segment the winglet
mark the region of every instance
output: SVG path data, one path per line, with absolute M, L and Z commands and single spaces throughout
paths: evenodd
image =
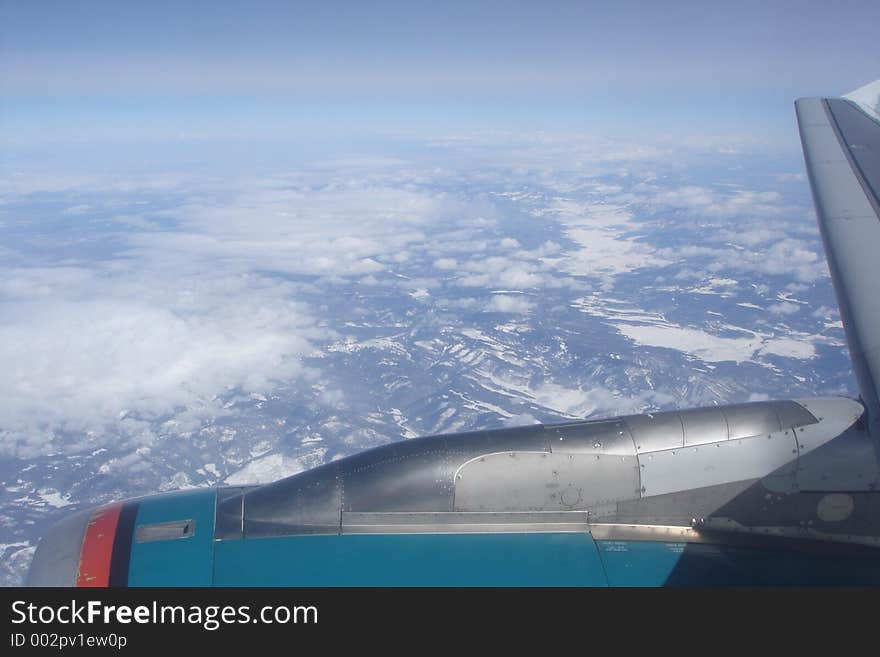
M 858 104 L 862 110 L 876 119 L 880 121 L 880 78 L 842 96 Z

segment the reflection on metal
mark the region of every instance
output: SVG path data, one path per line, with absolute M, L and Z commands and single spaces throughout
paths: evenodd
M 846 520 L 852 515 L 855 505 L 853 498 L 849 494 L 833 493 L 823 497 L 819 502 L 817 506 L 817 515 L 819 519 L 825 522 L 840 522 Z
M 627 517 L 633 503 L 682 491 L 668 500 L 662 516 L 647 514 L 649 523 L 666 517 L 678 522 L 690 520 L 689 512 L 710 514 L 729 497 L 712 495 L 711 491 L 745 480 L 760 480 L 762 489 L 777 494 L 796 494 L 799 451 L 795 428 L 810 437 L 811 447 L 827 442 L 850 423 L 859 406 L 847 400 L 809 400 L 826 418 L 821 422 L 801 402 L 761 402 L 602 420 L 428 437 L 393 443 L 348 457 L 264 486 L 219 490 L 217 500 L 215 537 L 222 540 L 301 534 L 334 534 L 347 531 L 345 518 L 358 513 L 544 512 L 586 511 L 594 521 Z M 730 438 L 754 431 L 748 438 Z M 794 515 L 785 522 L 796 523 Z
M 637 453 L 683 446 L 683 424 L 678 412 L 630 416 L 624 418 L 633 437 Z
M 342 534 L 380 533 L 385 534 L 430 533 L 511 533 L 534 532 L 587 532 L 589 515 L 585 512 L 535 512 L 521 513 L 507 512 L 493 513 L 471 512 L 419 513 L 359 513 L 347 512 L 343 514 Z
M 594 540 L 646 541 L 679 542 L 703 542 L 707 540 L 691 527 L 662 525 L 620 524 L 591 524 L 591 530 Z
M 710 409 L 699 409 L 680 413 L 684 432 L 684 445 L 695 445 L 722 441 L 729 439 L 728 427 L 725 415 L 716 408 Z
M 728 427 L 728 439 L 731 440 L 776 432 L 783 429 L 774 405 L 739 404 L 724 407 L 723 411 Z
M 195 533 L 195 521 L 192 519 L 158 523 L 137 526 L 135 530 L 135 542 L 138 543 L 184 539 L 191 538 Z
M 567 454 L 539 452 L 502 452 L 478 457 L 463 464 L 456 474 L 454 511 L 541 511 L 583 509 L 592 504 L 630 498 L 638 494 L 638 464 L 635 456 L 616 456 L 597 454 Z
M 90 509 L 80 511 L 65 518 L 51 528 L 43 537 L 38 546 L 31 564 L 27 582 L 27 586 L 76 586 L 80 556 L 86 529 L 94 511 Z
M 645 455 L 640 455 L 639 460 L 642 467 L 642 484 L 645 495 L 657 495 L 682 490 L 747 479 L 762 477 L 796 459 L 797 451 L 792 431 L 778 432 L 749 438 L 728 440 L 710 444 L 660 451 Z
M 633 440 L 628 427 L 622 419 L 602 421 L 595 421 L 549 425 L 545 427 L 549 442 L 549 451 L 571 454 L 585 453 L 590 454 L 623 455 L 631 455 L 635 453 Z
M 215 539 L 239 539 L 243 537 L 244 530 L 243 523 L 244 514 L 243 509 L 244 493 L 247 487 L 232 487 L 228 488 L 219 488 L 217 492 L 217 498 L 215 514 Z

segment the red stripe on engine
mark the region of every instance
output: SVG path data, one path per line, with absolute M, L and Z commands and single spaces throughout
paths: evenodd
M 76 583 L 76 587 L 107 587 L 109 582 L 112 553 L 118 521 L 123 504 L 119 504 L 100 509 L 93 514 L 87 526 L 82 545 Z

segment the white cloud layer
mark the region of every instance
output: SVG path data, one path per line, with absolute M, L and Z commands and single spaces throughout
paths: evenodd
M 173 272 L 146 270 L 113 273 L 59 268 L 58 273 L 49 269 L 8 271 L 17 295 L 2 300 L 3 320 L 0 324 L 0 395 L 4 400 L 0 413 L 3 435 L 2 448 L 24 456 L 47 451 L 46 439 L 62 431 L 84 432 L 101 438 L 84 446 L 65 443 L 65 449 L 95 447 L 108 440 L 123 442 L 141 429 L 125 418 L 156 419 L 184 410 L 192 414 L 223 414 L 213 398 L 234 387 L 256 392 L 268 390 L 276 382 L 296 377 L 302 370 L 299 357 L 310 349 L 310 339 L 318 335 L 307 307 L 289 299 L 291 291 L 284 284 L 254 275 L 179 277 Z
M 526 313 L 533 310 L 534 304 L 521 296 L 503 295 L 493 295 L 485 309 L 491 312 L 512 313 Z
M 316 327 L 315 311 L 296 299 L 303 284 L 285 279 L 288 274 L 328 279 L 379 274 L 406 258 L 406 246 L 424 242 L 427 224 L 451 213 L 469 217 L 447 197 L 380 186 L 341 184 L 320 189 L 294 188 L 282 180 L 248 182 L 231 191 L 215 186 L 194 186 L 195 196 L 168 212 L 175 221 L 175 228 L 160 230 L 146 218 L 135 226 L 125 214 L 125 249 L 118 257 L 71 266 L 21 266 L 0 271 L 0 398 L 5 400 L 0 412 L 0 449 L 22 456 L 41 454 L 60 432 L 81 432 L 92 438 L 81 444 L 64 439 L 65 450 L 91 449 L 107 440 L 149 442 L 144 421 L 173 415 L 205 418 L 225 413 L 216 397 L 234 389 L 265 393 L 280 381 L 290 381 L 302 373 L 301 358 L 332 333 Z M 66 215 L 88 222 L 90 210 L 84 203 Z M 401 281 L 418 292 L 431 281 Z M 513 304 L 505 312 L 525 312 L 525 306 Z

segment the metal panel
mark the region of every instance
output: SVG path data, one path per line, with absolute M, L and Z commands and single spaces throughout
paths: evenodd
M 657 488 L 656 483 L 669 468 L 653 469 L 654 481 L 641 481 L 642 474 L 651 470 L 654 451 L 669 454 L 672 446 L 683 455 L 696 446 L 705 451 L 726 441 L 728 415 L 738 434 L 759 433 L 764 438 L 780 426 L 780 414 L 792 422 L 814 421 L 816 412 L 839 414 L 849 412 L 841 403 L 807 402 L 761 402 L 672 413 L 659 413 L 602 421 L 590 421 L 431 437 L 385 445 L 241 494 L 221 491 L 217 507 L 217 539 L 314 533 L 340 533 L 342 513 L 488 511 L 519 511 L 588 510 L 596 517 L 614 517 L 619 503 L 648 494 L 760 477 L 765 488 L 782 494 L 796 490 L 795 458 L 773 467 L 761 468 L 763 444 L 751 457 L 752 467 L 739 472 L 731 464 L 704 465 L 704 472 L 683 469 L 670 475 L 676 482 L 665 481 Z M 709 468 L 723 473 L 710 476 Z
M 135 542 L 140 543 L 184 539 L 192 538 L 195 533 L 195 520 L 191 519 L 181 520 L 141 525 L 136 527 L 135 536 Z
M 812 424 L 818 421 L 816 417 L 800 403 L 793 401 L 778 401 L 773 403 L 781 424 L 782 428 L 797 427 Z
M 683 446 L 683 426 L 678 413 L 663 412 L 651 414 L 627 416 L 623 419 L 630 429 L 636 448 L 637 452 L 651 451 Z
M 217 488 L 217 496 L 215 516 L 215 538 L 223 540 L 238 539 L 243 538 L 244 530 L 243 520 L 244 498 L 243 493 L 250 488 L 241 487 Z
M 821 491 L 844 491 L 875 490 L 878 485 L 878 468 L 872 440 L 858 420 L 865 410 L 857 401 L 841 398 L 804 400 L 804 404 L 822 420 L 814 424 L 798 428 L 796 432 L 799 453 L 797 473 L 797 483 L 800 490 Z
M 427 451 L 391 452 L 383 460 L 354 460 L 351 467 L 345 467 L 342 479 L 343 492 L 342 507 L 344 511 L 452 511 L 454 472 L 465 457 L 440 449 Z
M 816 397 L 796 400 L 798 404 L 805 408 L 815 418 L 815 422 L 824 422 L 820 432 L 827 434 L 834 431 L 840 433 L 859 419 L 865 411 L 864 406 L 858 401 L 843 397 Z M 835 429 L 830 428 L 833 421 Z
M 338 531 L 341 508 L 341 486 L 336 463 L 324 465 L 291 478 L 247 491 L 244 495 L 244 536 L 266 536 L 296 533 L 325 533 Z
M 792 432 L 788 431 L 742 439 L 736 439 L 700 446 L 692 446 L 640 455 L 642 491 L 645 496 L 656 495 L 700 487 L 764 477 L 797 458 L 797 450 Z
M 649 541 L 672 542 L 700 542 L 704 540 L 691 526 L 630 524 L 622 523 L 601 523 L 591 525 L 591 530 L 594 540 L 599 541 L 615 540 L 622 541 Z
M 550 451 L 564 453 L 595 453 L 611 455 L 635 455 L 635 448 L 632 437 L 626 424 L 620 419 L 603 421 L 594 421 L 579 423 L 570 423 L 546 427 L 549 440 Z
M 782 428 L 773 403 L 761 402 L 731 405 L 722 407 L 728 425 L 729 439 L 735 439 L 763 435 L 778 431 Z
M 618 512 L 613 521 L 625 523 L 635 523 L 655 525 L 688 525 L 695 519 L 707 518 L 735 499 L 742 497 L 743 493 L 754 484 L 755 479 L 700 488 L 682 490 L 671 493 L 618 502 Z M 603 519 L 603 522 L 612 522 L 612 519 Z
M 25 585 L 31 587 L 52 586 L 74 586 L 76 583 L 82 545 L 86 528 L 94 510 L 90 509 L 77 512 L 63 519 L 44 534 L 38 545 L 31 563 Z
M 587 532 L 589 513 L 582 511 L 566 512 L 416 512 L 369 513 L 343 512 L 342 534 L 365 533 L 498 533 L 521 532 Z
M 684 431 L 684 445 L 694 445 L 715 442 L 728 439 L 728 426 L 723 412 L 716 408 L 681 411 L 680 416 Z
M 456 475 L 454 511 L 503 511 L 507 510 L 534 511 L 583 509 L 592 504 L 614 500 L 630 498 L 637 494 L 638 482 L 637 459 L 632 456 L 608 456 L 588 454 L 565 454 L 537 452 L 504 452 L 478 457 L 464 464 Z

